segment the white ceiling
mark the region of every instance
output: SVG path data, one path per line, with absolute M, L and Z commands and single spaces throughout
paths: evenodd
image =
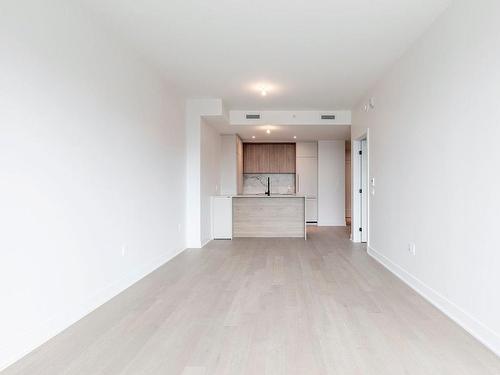
M 141 52 L 145 58 L 158 67 L 167 80 L 171 81 L 186 97 L 221 97 L 230 109 L 350 109 L 362 95 L 416 39 L 449 4 L 450 0 L 182 0 L 81 0 L 110 28 Z M 273 86 L 266 97 L 261 97 L 254 87 L 261 82 L 266 82 Z

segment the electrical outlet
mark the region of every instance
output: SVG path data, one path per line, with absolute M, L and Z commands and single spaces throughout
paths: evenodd
M 415 256 L 416 254 L 416 247 L 415 243 L 412 243 L 412 242 L 408 244 L 408 251 L 411 255 Z

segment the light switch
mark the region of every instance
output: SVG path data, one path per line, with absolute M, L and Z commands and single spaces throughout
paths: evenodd
M 375 179 L 373 176 L 370 180 L 370 185 L 373 187 L 375 187 Z

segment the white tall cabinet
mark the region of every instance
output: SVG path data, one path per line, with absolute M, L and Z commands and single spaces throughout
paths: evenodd
M 345 141 L 340 140 L 334 141 L 318 141 L 318 195 L 320 204 L 318 207 L 318 226 L 345 226 Z
M 211 212 L 212 216 L 212 239 L 232 239 L 232 196 L 212 196 L 212 208 Z
M 241 139 L 236 135 L 221 135 L 221 164 L 220 168 L 221 172 L 221 176 L 220 189 L 221 195 L 232 195 L 241 194 L 243 190 L 243 145 Z
M 211 206 L 212 239 L 232 239 L 232 196 L 243 193 L 243 147 L 242 140 L 236 135 L 221 135 L 221 149 L 220 172 L 220 189 L 221 195 L 212 197 Z
M 306 221 L 310 223 L 315 223 L 318 219 L 318 202 L 317 198 L 318 194 L 318 146 L 317 142 L 297 142 L 296 147 L 296 190 L 297 194 L 304 194 L 306 197 Z

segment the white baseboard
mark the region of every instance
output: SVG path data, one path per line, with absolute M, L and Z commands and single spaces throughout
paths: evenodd
M 196 249 L 200 249 L 202 248 L 211 241 L 215 239 L 213 238 L 210 238 L 206 239 L 194 242 L 190 242 L 188 247 L 186 248 Z
M 213 238 L 211 239 L 207 239 L 201 242 L 201 244 L 200 248 L 202 248 L 207 244 L 213 240 Z
M 9 343 L 9 348 L 0 348 L 3 353 L 7 353 L 0 364 L 0 371 L 6 368 L 16 362 L 47 341 L 78 321 L 134 284 L 187 249 L 182 249 L 173 253 L 167 253 L 139 268 L 110 284 L 88 298 L 81 304 L 57 314 L 31 330 L 19 333 L 18 341 Z
M 492 330 L 488 327 L 466 312 L 454 303 L 436 291 L 392 261 L 385 256 L 375 250 L 371 247 L 368 247 L 368 254 L 381 264 L 424 298 L 473 336 L 497 355 L 500 356 L 500 335 Z

